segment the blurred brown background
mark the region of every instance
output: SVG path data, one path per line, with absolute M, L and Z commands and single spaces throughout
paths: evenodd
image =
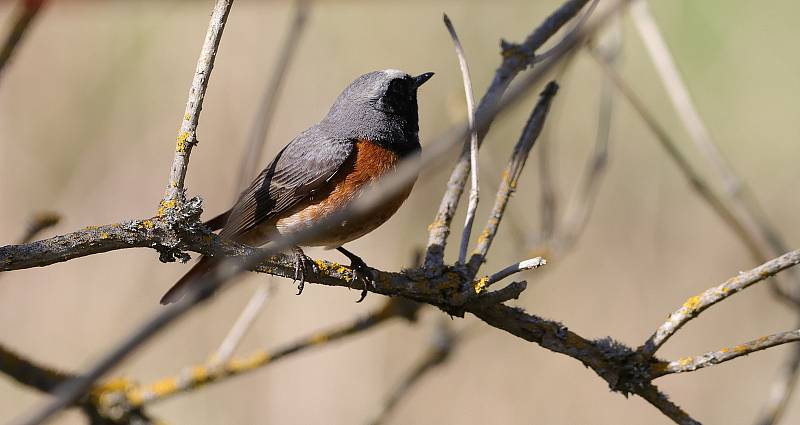
M 60 212 L 65 219 L 51 234 L 153 214 L 163 191 L 188 88 L 211 9 L 211 1 L 53 1 L 41 14 L 0 81 L 0 243 L 14 242 L 32 212 L 46 208 Z M 754 265 L 741 244 L 693 192 L 635 114 L 619 97 L 612 126 L 610 167 L 585 234 L 569 255 L 525 276 L 531 284 L 518 304 L 535 314 L 559 320 L 585 337 L 611 336 L 636 347 L 686 298 Z M 793 249 L 800 238 L 798 184 L 800 63 L 795 54 L 797 2 L 661 1 L 650 4 L 706 121 L 733 166 L 745 177 Z M 498 39 L 521 40 L 561 3 L 550 1 L 317 2 L 281 96 L 264 157 L 265 162 L 294 135 L 323 116 L 339 91 L 356 76 L 374 69 L 399 68 L 412 73 L 437 72 L 420 93 L 422 146 L 465 115 L 461 80 L 452 46 L 440 19 L 445 10 L 454 21 L 468 55 L 477 96 L 482 94 L 499 62 Z M 609 392 L 606 383 L 576 361 L 480 324 L 447 363 L 429 375 L 398 407 L 390 423 L 449 424 L 662 424 L 670 421 L 641 399 Z M 361 423 L 375 414 L 384 397 L 427 348 L 439 312 L 427 308 L 416 326 L 397 322 L 346 341 L 307 352 L 241 377 L 151 406 L 149 412 L 174 424 L 303 423 Z M 74 371 L 83 367 L 159 307 L 158 297 L 188 266 L 159 263 L 157 253 L 143 248 L 92 256 L 45 268 L 8 273 L 0 283 L 0 338 L 3 343 L 46 363 Z M 237 165 L 292 10 L 286 2 L 237 1 L 229 18 L 204 106 L 187 182 L 189 194 L 203 196 L 207 215 L 217 214 L 231 202 Z M 697 419 L 710 424 L 751 424 L 791 346 L 782 346 L 716 367 L 660 379 L 657 384 Z M 218 344 L 262 277 L 252 276 L 159 337 L 116 371 L 145 383 L 203 360 Z M 574 188 L 594 142 L 601 71 L 584 53 L 565 74 L 547 129 L 562 207 Z M 795 315 L 773 299 L 762 283 L 708 311 L 683 330 L 658 353 L 670 359 L 697 354 L 796 326 Z M 344 323 L 382 302 L 376 294 L 356 305 L 357 292 L 311 285 L 298 298 L 288 281 L 284 281 L 239 351 L 271 347 L 333 324 Z M 423 175 L 407 204 L 384 226 L 350 246 L 372 266 L 393 271 L 409 264 L 413 248 L 423 246 L 450 168 L 446 166 Z M 623 19 L 624 50 L 620 69 L 708 178 L 716 177 L 690 143 L 629 20 Z M 494 125 L 481 156 L 485 174 L 502 166 L 536 97 L 532 97 Z M 534 235 L 539 223 L 536 147 L 510 212 Z M 42 397 L 4 378 L 0 379 L 0 422 L 8 421 Z M 528 257 L 507 226 L 503 226 L 485 273 Z M 478 225 L 485 217 L 496 179 L 486 176 Z M 793 398 L 784 423 L 800 422 L 800 400 Z M 0 22 L 7 24 L 12 2 L 0 4 Z M 75 412 L 61 416 L 57 423 L 84 423 Z M 478 320 L 469 316 L 452 322 L 458 329 Z M 311 252 L 341 262 L 336 252 Z

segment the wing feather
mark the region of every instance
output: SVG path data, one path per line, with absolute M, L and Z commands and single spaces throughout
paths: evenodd
M 315 192 L 326 187 L 353 153 L 355 149 L 353 140 L 344 139 L 334 139 L 323 135 L 317 128 L 313 127 L 300 135 L 287 145 L 239 197 L 220 235 L 227 238 L 234 238 L 247 232 L 263 222 L 273 219 L 301 203 L 312 199 Z

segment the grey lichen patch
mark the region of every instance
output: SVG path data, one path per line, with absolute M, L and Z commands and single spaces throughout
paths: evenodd
M 649 366 L 651 359 L 647 359 L 630 347 L 610 337 L 606 337 L 592 342 L 599 349 L 608 364 L 609 370 L 599 371 L 607 380 L 612 391 L 621 392 L 626 398 L 632 393 L 638 393 L 648 385 L 652 379 Z

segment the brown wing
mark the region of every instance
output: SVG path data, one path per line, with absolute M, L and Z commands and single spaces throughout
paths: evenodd
M 325 136 L 313 126 L 289 143 L 239 197 L 220 235 L 227 238 L 234 238 L 247 232 L 263 222 L 274 219 L 303 201 L 311 199 L 315 191 L 322 189 L 332 179 L 355 150 L 353 141 L 346 139 L 333 139 Z

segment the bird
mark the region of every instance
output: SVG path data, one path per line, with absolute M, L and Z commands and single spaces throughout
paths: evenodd
M 393 171 L 402 160 L 417 158 L 421 154 L 417 90 L 433 76 L 433 71 L 413 76 L 397 69 L 387 69 L 363 74 L 350 83 L 336 99 L 324 118 L 298 135 L 287 144 L 241 194 L 231 208 L 204 223 L 213 231 L 218 230 L 221 238 L 254 247 L 262 246 L 279 236 L 304 229 L 348 206 L 368 188 Z M 347 243 L 364 236 L 388 220 L 400 207 L 409 195 L 415 182 L 415 177 L 397 194 L 372 210 L 369 214 L 334 223 L 316 232 L 314 237 L 303 242 L 303 246 L 320 246 L 341 251 L 351 262 L 351 267 L 365 282 L 359 302 L 365 298 L 370 280 L 369 268 L 362 259 L 342 246 Z M 193 284 L 222 260 L 218 257 L 205 256 L 169 289 L 161 299 L 161 305 L 178 301 Z M 299 280 L 298 295 L 302 293 L 306 270 L 312 263 L 299 246 L 292 249 L 295 261 L 295 281 Z

